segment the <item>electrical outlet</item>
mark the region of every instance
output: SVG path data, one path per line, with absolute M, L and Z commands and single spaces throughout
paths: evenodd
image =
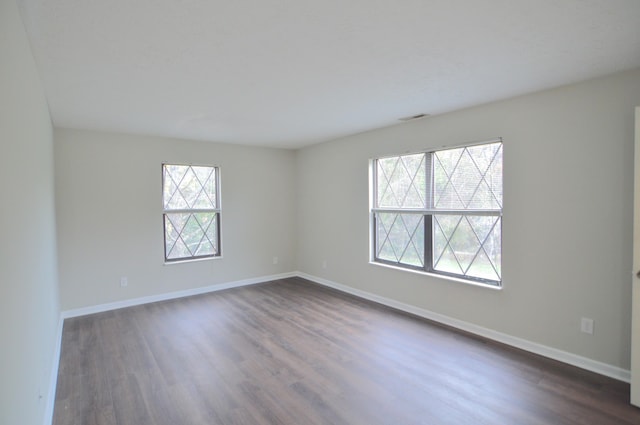
M 322 268 L 325 269 L 327 268 L 327 260 L 323 260 L 322 263 Z
M 128 285 L 128 278 L 125 276 L 124 276 L 120 278 L 120 287 L 127 287 Z
M 279 261 L 279 258 L 276 256 L 274 256 L 272 261 L 273 265 L 277 265 Z
M 585 317 L 581 318 L 581 332 L 591 335 L 593 335 L 594 331 L 594 320 L 589 318 L 583 318 Z

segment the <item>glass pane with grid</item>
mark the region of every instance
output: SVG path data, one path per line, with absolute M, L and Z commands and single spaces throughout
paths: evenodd
M 217 209 L 216 183 L 216 178 L 215 167 L 175 165 L 164 164 L 164 176 L 163 201 L 165 210 L 188 209 Z
M 415 214 L 376 213 L 376 258 L 381 260 L 418 267 L 424 267 L 424 216 Z
M 501 281 L 501 216 L 443 215 L 433 215 L 433 266 L 434 270 L 487 280 L 496 281 Z
M 382 208 L 426 208 L 427 160 L 427 154 L 422 153 L 388 158 L 381 158 L 376 161 L 377 184 L 376 205 Z
M 167 260 L 172 260 L 186 258 L 218 255 L 218 226 L 217 213 L 213 212 L 200 212 L 196 213 L 165 213 L 165 255 Z
M 502 142 L 433 152 L 434 161 L 433 189 L 434 207 L 440 209 L 502 209 Z

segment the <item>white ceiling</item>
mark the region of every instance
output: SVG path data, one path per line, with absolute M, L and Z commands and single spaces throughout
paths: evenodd
M 421 113 L 437 114 L 640 66 L 640 0 L 116 0 L 18 0 L 50 105 L 55 126 L 83 128 L 265 146 L 298 147 L 399 122 L 398 118 Z

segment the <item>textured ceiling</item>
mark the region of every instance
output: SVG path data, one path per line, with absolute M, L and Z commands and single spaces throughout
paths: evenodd
M 421 113 L 437 114 L 640 66 L 640 0 L 145 0 L 18 0 L 56 126 L 102 130 L 277 147 L 297 147 L 396 123 L 398 118 Z

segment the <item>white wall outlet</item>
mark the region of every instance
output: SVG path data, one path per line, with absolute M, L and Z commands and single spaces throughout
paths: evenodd
M 277 265 L 279 261 L 279 258 L 276 256 L 274 256 L 272 261 L 273 265 Z
M 322 268 L 325 269 L 327 268 L 327 260 L 323 260 L 322 263 Z
M 128 285 L 128 278 L 125 276 L 124 276 L 120 278 L 120 287 L 127 287 Z
M 594 332 L 594 320 L 589 318 L 583 318 L 585 317 L 581 318 L 581 332 L 592 335 Z

